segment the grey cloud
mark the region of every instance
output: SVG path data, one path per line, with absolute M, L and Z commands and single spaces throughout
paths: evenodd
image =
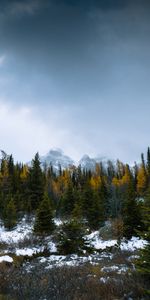
M 64 142 L 66 149 L 70 147 L 81 153 L 91 151 L 100 152 L 109 156 L 113 152 L 112 156 L 130 159 L 134 159 L 132 153 L 140 152 L 142 139 L 142 147 L 147 147 L 149 136 L 146 130 L 150 126 L 148 113 L 150 108 L 149 96 L 150 92 L 149 84 L 150 72 L 150 21 L 149 17 L 150 11 L 149 2 L 145 0 L 115 1 L 32 1 L 8 1 L 0 2 L 1 11 L 7 11 L 6 7 L 15 7 L 14 13 L 0 17 L 0 36 L 1 44 L 0 59 L 4 55 L 6 59 L 0 68 L 0 95 L 11 101 L 14 107 L 20 102 L 24 105 L 38 107 L 44 122 L 48 125 L 55 108 L 59 127 L 67 133 L 58 146 L 63 147 Z M 34 14 L 30 14 L 29 3 L 31 3 L 31 11 L 35 9 Z M 17 9 L 15 3 L 20 3 Z M 55 134 L 57 138 L 57 126 Z M 49 133 L 49 141 L 52 138 Z M 5 82 L 1 80 L 5 77 Z M 35 3 L 40 6 L 34 6 Z
M 16 0 L 8 1 L 9 0 L 4 1 L 2 0 L 0 4 L 1 12 L 1 17 L 5 18 L 12 17 L 20 17 L 26 15 L 34 15 L 41 7 L 43 1 L 39 0 L 32 0 L 20 1 Z
M 9 9 L 10 13 L 15 15 L 26 14 L 33 15 L 40 7 L 40 2 L 37 0 L 33 0 L 31 1 L 23 2 L 17 1 L 11 4 L 10 5 L 8 9 Z

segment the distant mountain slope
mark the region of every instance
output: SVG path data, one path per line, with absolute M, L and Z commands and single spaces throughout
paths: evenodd
M 59 149 L 55 148 L 57 149 L 52 149 L 45 155 L 40 157 L 41 165 L 44 166 L 46 164 L 48 166 L 52 165 L 55 170 L 58 170 L 60 165 L 61 165 L 62 169 L 68 168 L 70 166 L 75 164 L 75 162 L 69 156 L 65 155 L 61 149 Z
M 107 163 L 107 161 L 106 157 L 99 157 L 93 158 L 89 157 L 86 153 L 86 155 L 84 155 L 81 159 L 78 164 L 81 165 L 81 168 L 84 168 L 88 170 L 94 170 L 95 168 L 96 163 L 104 162 L 103 163 L 104 167 Z
M 86 154 L 80 159 L 78 163 L 76 163 L 73 159 L 68 156 L 64 154 L 62 150 L 57 148 L 55 149 L 56 148 L 52 149 L 45 155 L 44 156 L 40 156 L 41 166 L 44 167 L 46 163 L 47 166 L 53 165 L 54 170 L 58 170 L 60 165 L 61 165 L 62 169 L 68 168 L 69 167 L 73 165 L 80 165 L 82 169 L 93 170 L 95 169 L 96 162 L 97 163 L 103 162 L 104 167 L 107 163 L 107 159 L 104 157 L 91 158 L 91 157 Z

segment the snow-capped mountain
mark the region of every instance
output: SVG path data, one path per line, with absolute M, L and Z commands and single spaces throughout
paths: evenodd
M 100 157 L 92 158 L 86 154 L 80 159 L 78 163 L 76 162 L 70 157 L 64 154 L 62 150 L 58 148 L 53 148 L 55 149 L 51 149 L 46 155 L 42 156 L 40 156 L 41 166 L 44 167 L 46 163 L 47 166 L 53 165 L 54 170 L 58 170 L 61 164 L 61 168 L 64 169 L 74 165 L 78 166 L 79 165 L 80 165 L 82 169 L 93 170 L 95 169 L 96 162 L 97 163 L 103 162 L 103 164 L 105 167 L 107 163 L 107 159 L 104 157 Z
M 79 164 L 80 166 L 81 164 L 81 168 L 85 169 L 89 169 L 88 170 L 90 169 L 93 170 L 95 167 L 96 162 L 94 158 L 91 158 L 86 154 L 80 159 Z
M 81 165 L 82 170 L 83 168 L 89 170 L 94 170 L 95 168 L 96 163 L 98 163 L 102 162 L 104 166 L 107 164 L 107 161 L 106 157 L 99 157 L 93 158 L 89 157 L 86 153 L 86 155 L 84 155 L 81 159 L 78 164 Z
M 61 164 L 62 169 L 68 168 L 70 166 L 74 165 L 75 163 L 72 158 L 68 157 L 70 156 L 65 155 L 61 149 L 55 148 L 57 149 L 52 149 L 45 155 L 40 157 L 41 165 L 42 166 L 44 166 L 46 164 L 48 166 L 52 165 L 55 170 L 58 170 Z

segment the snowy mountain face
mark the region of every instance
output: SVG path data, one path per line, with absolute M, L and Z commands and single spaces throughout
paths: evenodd
M 101 163 L 102 162 L 105 167 L 107 165 L 107 161 L 105 157 L 90 158 L 88 155 L 84 155 L 79 162 L 79 166 L 80 164 L 82 169 L 93 170 L 95 169 L 95 166 L 97 163 Z
M 63 151 L 60 149 L 52 149 L 44 156 L 42 156 L 40 157 L 41 165 L 43 168 L 45 164 L 48 166 L 52 165 L 55 170 L 58 170 L 61 164 L 61 168 L 64 169 L 75 164 L 73 160 L 68 156 L 64 155 Z
M 80 165 L 82 169 L 92 170 L 96 169 L 95 168 L 96 163 L 98 163 L 102 162 L 105 167 L 107 163 L 107 162 L 106 158 L 102 157 L 92 158 L 87 155 L 85 155 L 80 159 L 78 163 L 76 163 L 73 159 L 66 155 L 65 155 L 61 149 L 52 149 L 45 155 L 40 157 L 41 165 L 43 168 L 45 165 L 49 166 L 53 165 L 54 170 L 59 170 L 60 165 L 62 169 L 64 169 L 74 165 Z
M 79 162 L 79 165 L 81 165 L 81 168 L 84 169 L 91 170 L 95 169 L 96 162 L 95 159 L 91 158 L 87 155 L 84 155 Z

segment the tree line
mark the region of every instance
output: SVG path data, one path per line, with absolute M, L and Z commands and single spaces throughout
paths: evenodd
M 107 166 L 104 166 L 102 162 L 95 165 L 95 171 L 83 169 L 79 165 L 78 167 L 72 166 L 64 170 L 60 167 L 58 171 L 54 171 L 53 166 L 45 166 L 41 169 L 39 154 L 37 153 L 33 159 L 30 166 L 26 164 L 18 163 L 15 164 L 12 155 L 8 155 L 2 151 L 2 158 L 0 164 L 0 215 L 6 227 L 10 228 L 14 226 L 18 218 L 25 213 L 34 213 L 42 209 L 42 205 L 49 208 L 49 212 L 51 209 L 51 216 L 56 216 L 62 218 L 70 218 L 74 217 L 85 220 L 91 229 L 97 229 L 104 224 L 104 222 L 110 218 L 121 218 L 123 222 L 124 236 L 130 238 L 133 234 L 137 234 L 137 230 L 144 228 L 143 217 L 142 212 L 150 192 L 150 150 L 148 147 L 146 162 L 142 153 L 141 158 L 141 164 L 136 164 L 132 167 L 118 160 L 115 164 L 111 161 L 107 161 Z
M 30 165 L 19 163 L 14 163 L 13 155 L 8 155 L 3 151 L 1 151 L 2 155 L 0 162 L 0 217 L 7 229 L 13 228 L 24 214 L 33 214 L 35 218 L 34 230 L 35 234 L 44 235 L 51 234 L 55 228 L 54 223 L 54 217 L 60 218 L 69 221 L 63 224 L 62 228 L 59 234 L 59 250 L 63 249 L 66 253 L 70 253 L 75 249 L 81 249 L 84 243 L 83 239 L 85 224 L 92 230 L 98 229 L 103 226 L 106 220 L 115 220 L 117 234 L 118 240 L 125 236 L 128 239 L 137 234 L 147 240 L 147 245 L 141 252 L 141 257 L 137 264 L 139 271 L 149 279 L 150 273 L 150 148 L 148 148 L 146 159 L 141 154 L 141 161 L 139 164 L 135 163 L 132 167 L 118 160 L 114 163 L 109 160 L 105 166 L 102 162 L 96 164 L 94 171 L 83 169 L 79 165 L 78 167 L 72 166 L 66 169 L 59 168 L 57 172 L 54 170 L 52 165 L 41 167 L 39 154 L 37 152 Z

